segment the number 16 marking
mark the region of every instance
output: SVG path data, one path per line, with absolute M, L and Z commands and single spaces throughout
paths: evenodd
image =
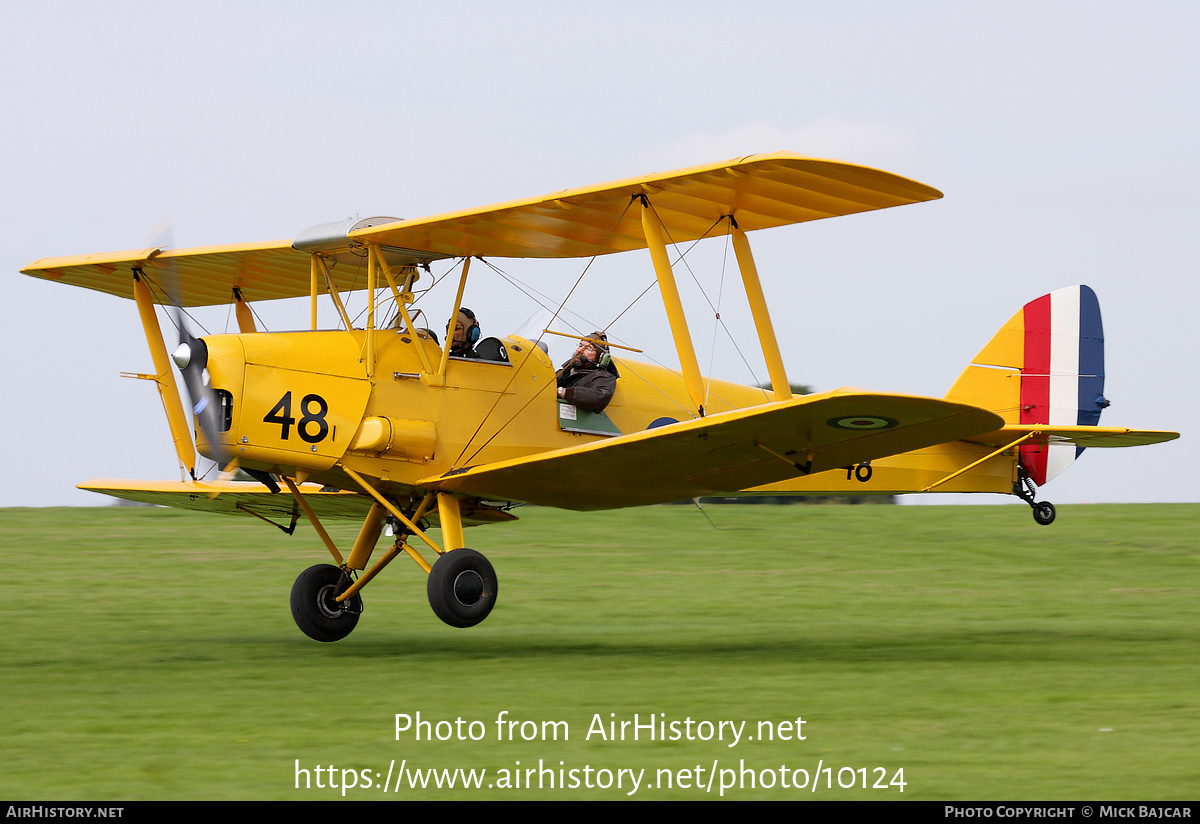
M 852 477 L 859 482 L 865 483 L 870 480 L 873 471 L 869 460 L 853 466 L 846 467 L 847 475 L 846 480 L 849 481 Z

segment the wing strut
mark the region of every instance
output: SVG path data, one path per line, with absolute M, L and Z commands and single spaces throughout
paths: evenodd
M 752 313 L 771 380 L 776 401 L 791 400 L 792 394 L 787 379 L 782 359 L 753 257 L 745 233 L 731 215 L 733 245 Z
M 639 195 L 644 236 L 651 254 L 663 301 L 671 327 L 689 395 L 700 416 L 704 416 L 704 395 L 703 384 L 686 320 L 664 242 L 662 226 L 646 195 Z M 791 400 L 792 395 L 755 263 L 745 234 L 731 214 L 733 246 L 771 380 L 775 401 Z
M 637 195 L 641 205 L 641 221 L 646 242 L 652 258 L 662 297 L 675 342 L 689 396 L 700 417 L 704 417 L 704 387 L 690 334 L 664 242 L 661 223 L 645 195 Z
M 156 372 L 154 378 L 164 405 L 178 458 L 181 464 L 195 481 L 195 452 L 172 369 L 169 361 L 151 294 L 142 279 L 135 273 L 133 291 L 147 339 Z
M 453 309 L 447 325 L 448 339 L 443 349 L 436 376 L 436 381 L 431 381 L 434 385 L 445 386 L 446 370 L 452 342 L 454 324 L 462 305 L 462 300 L 470 268 L 470 257 L 465 257 L 463 263 L 463 269 L 460 279 Z
M 249 305 L 245 300 L 240 288 L 236 287 L 233 290 L 236 318 L 240 332 L 244 334 L 257 332 L 256 325 Z
M 323 276 L 325 285 L 342 320 L 347 331 L 351 330 L 353 326 L 333 280 L 331 273 L 332 266 L 327 259 L 316 253 L 312 253 L 310 262 L 312 283 L 312 327 L 315 332 L 317 328 L 317 304 L 316 300 L 317 288 L 317 272 L 319 268 Z
M 372 252 L 371 244 L 368 244 L 367 264 L 367 318 L 365 348 L 365 355 L 367 380 L 374 386 L 375 366 L 376 295 L 378 278 L 376 257 Z

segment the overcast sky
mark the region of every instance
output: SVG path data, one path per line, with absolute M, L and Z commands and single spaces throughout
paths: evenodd
M 3 472 L 0 506 L 84 505 L 107 501 L 73 486 L 92 477 L 178 479 L 179 471 L 154 386 L 118 375 L 152 368 L 133 302 L 24 277 L 17 270 L 42 257 L 139 248 L 167 215 L 177 247 L 291 238 L 308 226 L 358 215 L 422 216 L 743 155 L 783 150 L 877 166 L 944 191 L 941 201 L 751 234 L 791 380 L 825 390 L 843 386 L 941 396 L 994 331 L 1026 302 L 1054 289 L 1085 282 L 1100 296 L 1107 344 L 1106 424 L 1183 431 L 1182 441 L 1140 449 L 1092 450 L 1041 493 L 1054 502 L 1200 500 L 1196 365 L 1200 195 L 1200 131 L 1195 96 L 1200 74 L 1200 4 L 1189 2 L 876 3 L 290 2 L 8 4 L 0 60 L 2 85 L 4 330 Z M 768 379 L 736 278 L 719 239 L 697 250 L 693 270 L 751 363 L 748 369 L 722 332 L 714 349 L 714 314 L 697 292 L 686 299 L 701 366 L 718 377 L 747 383 Z M 654 278 L 647 253 L 605 259 L 586 275 L 577 309 L 588 323 L 604 327 Z M 490 335 L 514 331 L 538 307 L 499 278 L 475 266 L 467 296 Z M 614 335 L 663 362 L 676 363 L 661 307 L 651 298 L 613 325 Z M 575 282 L 584 263 L 498 262 L 506 272 L 558 298 Z M 306 305 L 257 306 L 272 330 L 305 327 Z M 454 294 L 447 287 L 426 298 L 431 313 L 447 314 Z M 211 333 L 233 322 L 223 308 L 198 315 Z

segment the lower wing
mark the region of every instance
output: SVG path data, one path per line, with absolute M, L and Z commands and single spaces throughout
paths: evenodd
M 258 482 L 218 481 L 143 481 L 96 479 L 79 484 L 78 488 L 136 502 L 200 511 L 228 514 L 248 514 L 263 517 L 290 518 L 301 513 L 291 494 L 273 492 Z M 320 518 L 349 518 L 361 520 L 370 509 L 372 501 L 359 493 L 343 491 L 323 491 L 316 485 L 303 485 L 300 490 L 314 511 Z
M 256 516 L 284 528 L 276 519 L 296 523 L 304 514 L 295 499 L 286 492 L 274 493 L 262 484 L 255 482 L 137 481 L 98 479 L 79 484 L 79 488 L 137 502 L 207 512 Z M 346 519 L 362 521 L 372 506 L 373 500 L 362 493 L 340 490 L 328 490 L 311 484 L 298 487 L 304 498 L 319 520 Z M 480 504 L 461 508 L 463 526 L 515 520 L 516 516 L 498 509 Z M 438 516 L 435 510 L 426 517 L 436 525 Z
M 837 390 L 664 426 L 625 436 L 486 465 L 468 467 L 419 480 L 417 487 L 495 500 L 512 500 L 575 510 L 596 510 L 653 504 L 746 489 L 994 431 L 1004 425 L 1000 416 L 978 407 L 934 398 Z

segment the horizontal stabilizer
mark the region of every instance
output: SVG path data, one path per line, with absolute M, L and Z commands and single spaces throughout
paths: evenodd
M 596 510 L 653 504 L 750 488 L 994 431 L 1004 422 L 998 415 L 976 407 L 933 398 L 837 390 L 664 426 L 608 440 L 497 463 L 461 469 L 420 480 L 417 486 L 496 500 L 514 500 L 575 510 Z
M 1082 447 L 1126 447 L 1147 445 L 1165 442 L 1179 438 L 1179 433 L 1168 431 L 1140 430 L 1118 427 L 1027 425 L 1006 425 L 1003 429 L 983 435 L 964 439 L 970 442 L 999 446 L 1013 442 L 1025 434 L 1034 433 L 1034 437 L 1023 443 L 1044 445 L 1067 444 Z

